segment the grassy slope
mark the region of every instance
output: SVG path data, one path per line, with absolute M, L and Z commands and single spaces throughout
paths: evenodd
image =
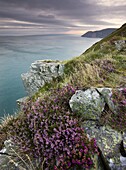
M 111 34 L 100 41 L 96 43 L 92 46 L 85 52 L 81 55 L 72 59 L 67 61 L 62 61 L 65 65 L 64 75 L 62 78 L 56 79 L 52 82 L 48 84 L 47 84 L 39 90 L 33 98 L 37 99 L 36 98 L 46 92 L 51 88 L 56 88 L 63 85 L 68 83 L 81 88 L 89 87 L 93 86 L 94 87 L 122 87 L 126 85 L 126 43 L 125 46 L 119 51 L 117 50 L 114 42 L 118 40 L 126 40 L 126 24 L 124 24 L 124 25 L 115 31 Z
M 91 48 L 87 49 L 85 53 L 82 54 L 84 54 L 89 53 L 87 52 L 91 52 L 89 51 L 94 49 L 97 50 L 100 48 L 100 44 L 114 39 L 116 40 L 117 38 L 117 40 L 120 39 L 126 39 L 126 23 L 124 24 L 118 29 L 106 37 L 104 38 L 100 41 L 94 44 Z
M 126 83 L 126 43 L 125 46 L 119 51 L 117 50 L 114 42 L 118 40 L 126 40 L 126 24 L 125 24 L 120 28 L 118 29 L 114 32 L 91 47 L 84 53 L 80 56 L 73 59 L 65 63 L 65 74 L 68 79 L 72 76 L 73 80 L 75 75 L 76 82 L 78 78 L 80 80 L 77 82 L 83 86 L 102 86 L 117 87 L 124 86 Z

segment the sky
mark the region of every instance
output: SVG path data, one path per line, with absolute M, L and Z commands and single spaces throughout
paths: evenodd
M 126 22 L 126 0 L 0 0 L 0 35 L 16 35 L 39 34 L 82 34 L 88 31 L 93 31 L 102 29 L 107 28 L 118 28 Z

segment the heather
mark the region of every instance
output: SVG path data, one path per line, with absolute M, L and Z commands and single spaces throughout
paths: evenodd
M 31 100 L 24 104 L 23 109 L 23 113 L 21 117 L 14 121 L 12 123 L 9 127 L 9 131 L 11 139 L 18 147 L 18 151 L 22 154 L 28 154 L 34 165 L 39 169 L 43 168 L 49 170 L 53 169 L 58 170 L 65 170 L 75 168 L 80 169 L 84 168 L 89 169 L 93 166 L 93 156 L 98 153 L 97 147 L 95 139 L 89 139 L 86 134 L 80 123 L 78 115 L 72 113 L 69 107 L 69 99 L 74 93 L 76 89 L 69 85 L 62 88 L 50 90 L 49 94 L 39 99 L 35 102 Z

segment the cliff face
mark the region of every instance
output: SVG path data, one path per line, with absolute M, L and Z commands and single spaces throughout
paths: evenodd
M 64 65 L 62 64 L 58 61 L 42 60 L 38 60 L 31 64 L 30 71 L 26 73 L 23 73 L 21 76 L 25 89 L 27 93 L 27 94 L 31 96 L 32 95 L 39 90 L 39 88 L 45 85 L 45 83 L 52 81 L 54 78 L 58 78 L 56 77 L 62 76 L 64 68 Z
M 96 38 L 103 38 L 107 36 L 112 33 L 112 32 L 116 30 L 115 28 L 109 28 L 105 29 L 97 31 L 89 31 L 86 33 L 81 36 L 83 37 Z

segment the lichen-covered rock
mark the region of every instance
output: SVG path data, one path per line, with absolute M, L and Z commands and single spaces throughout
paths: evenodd
M 12 150 L 12 149 L 14 146 L 12 144 L 11 140 L 6 140 L 4 143 L 4 147 L 1 151 L 0 149 L 0 169 L 2 170 L 6 170 L 10 168 L 10 170 L 12 169 L 9 167 L 9 163 L 10 159 L 9 158 L 11 154 Z
M 56 78 L 63 75 L 64 69 L 64 65 L 59 62 L 60 61 L 43 60 L 38 60 L 31 64 L 31 67 L 29 72 L 27 73 L 22 74 L 21 77 L 25 88 L 27 93 L 29 94 L 27 95 L 32 95 L 36 92 L 37 92 L 40 87 L 44 86 L 46 82 L 50 82 L 54 78 Z
M 73 112 L 77 112 L 77 113 L 82 115 L 83 116 L 85 117 L 83 118 L 90 119 L 99 119 L 101 115 L 102 110 L 103 111 L 105 104 L 104 98 L 99 94 L 95 88 L 90 88 L 92 89 L 87 89 L 86 91 L 78 90 L 76 92 L 71 98 L 69 102 L 71 108 Z
M 117 170 L 126 170 L 126 132 L 119 132 L 113 129 L 109 126 L 107 125 L 101 126 L 100 121 L 101 112 L 106 109 L 105 105 L 108 105 L 107 109 L 111 110 L 114 114 L 120 114 L 117 112 L 117 108 L 114 104 L 112 98 L 112 91 L 116 89 L 108 88 L 91 88 L 84 91 L 80 90 L 76 91 L 76 93 L 74 94 L 69 102 L 70 106 L 73 112 L 80 113 L 86 118 L 83 124 L 83 126 L 90 138 L 96 138 L 98 147 L 101 151 L 102 156 L 103 154 L 104 161 L 106 165 L 108 168 L 106 169 Z M 121 90 L 123 89 L 119 89 L 117 90 Z
M 102 95 L 104 99 L 106 104 L 107 104 L 109 108 L 112 112 L 116 113 L 116 107 L 111 99 L 112 93 L 112 88 L 97 88 L 97 91 Z
M 30 165 L 26 163 L 24 157 L 23 158 L 20 154 L 19 156 L 18 149 L 15 145 L 14 145 L 10 139 L 6 140 L 5 140 L 4 144 L 4 148 L 1 150 L 0 151 L 0 170 L 26 170 L 26 169 L 30 170 L 32 169 Z M 27 165 L 29 166 L 26 166 Z
M 125 47 L 126 49 L 126 41 L 124 40 L 118 40 L 114 42 L 117 50 L 119 51 L 123 49 Z
M 113 129 L 109 126 L 97 126 L 97 123 L 94 121 L 92 121 L 88 120 L 90 121 L 86 121 L 83 123 L 83 127 L 85 128 L 87 134 L 92 138 L 92 137 L 96 138 L 97 144 L 100 149 L 101 150 L 104 157 L 111 169 L 112 170 L 125 170 L 126 168 L 126 167 L 125 163 L 124 163 L 126 159 L 125 158 L 121 156 L 120 149 L 120 144 L 123 138 L 121 133 Z

